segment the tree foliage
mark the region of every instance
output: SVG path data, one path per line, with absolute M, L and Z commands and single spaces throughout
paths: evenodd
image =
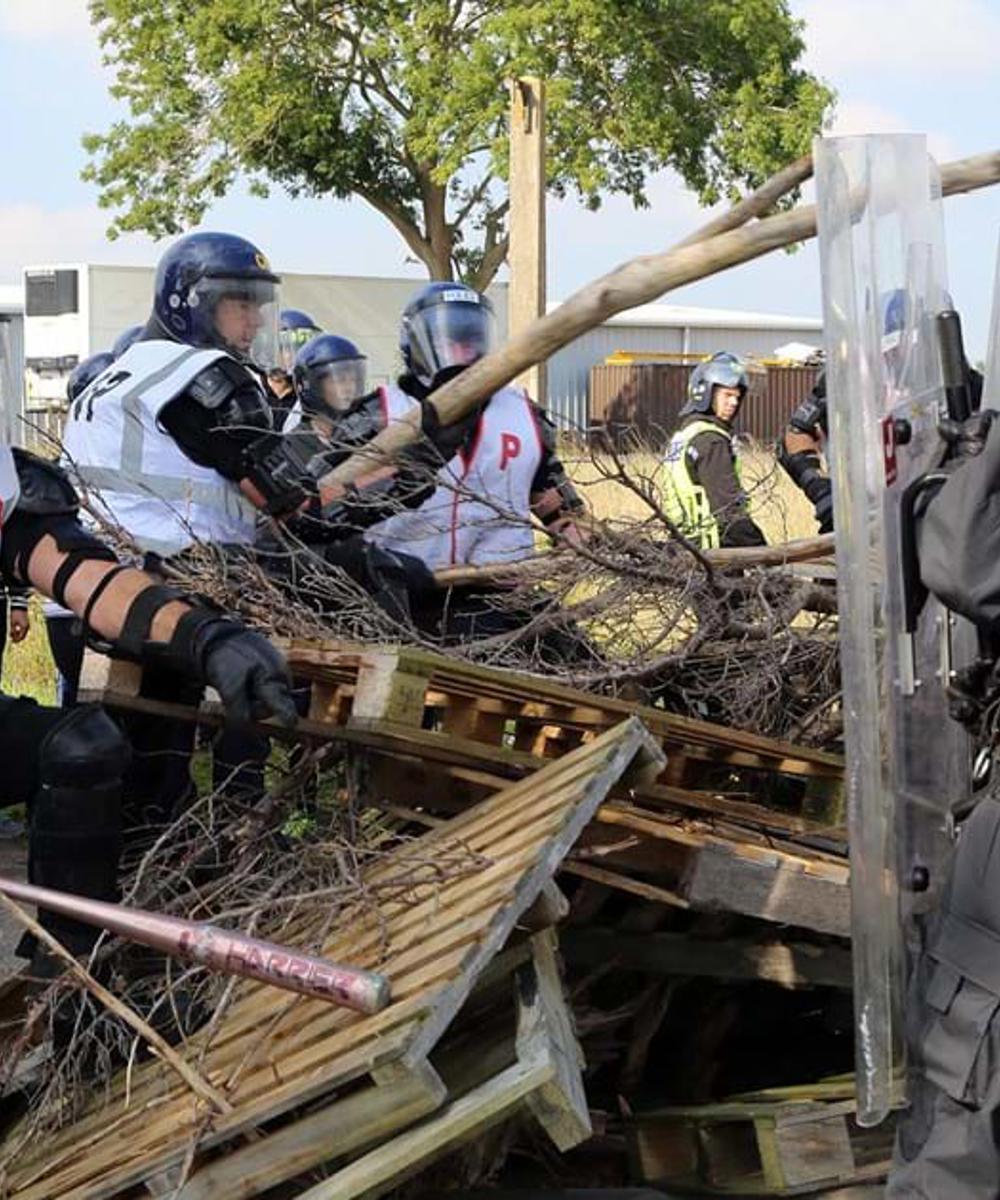
M 556 196 L 575 191 L 594 209 L 606 193 L 621 192 L 643 207 L 649 173 L 672 166 L 705 204 L 761 183 L 774 170 L 806 151 L 832 98 L 829 90 L 798 65 L 804 42 L 784 0 L 91 0 L 91 14 L 116 77 L 112 93 L 127 104 L 130 116 L 84 142 L 92 157 L 84 176 L 99 184 L 102 204 L 116 210 L 110 233 L 140 229 L 159 237 L 188 227 L 242 175 L 262 195 L 274 183 L 294 195 L 360 196 L 388 219 L 434 278 L 461 277 L 484 288 L 506 256 L 508 78 L 541 74 L 548 85 L 548 185 Z

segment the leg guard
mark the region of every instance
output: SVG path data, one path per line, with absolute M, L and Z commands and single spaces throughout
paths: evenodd
M 39 747 L 39 789 L 32 805 L 28 877 L 35 884 L 111 902 L 117 898 L 117 873 L 120 850 L 122 778 L 130 759 L 130 747 L 116 725 L 98 705 L 87 705 L 70 710 L 46 736 Z M 39 919 L 74 955 L 88 952 L 101 932 L 97 928 L 42 910 Z

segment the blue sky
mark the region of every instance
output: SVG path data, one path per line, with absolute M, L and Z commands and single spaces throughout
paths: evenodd
M 0 102 L 4 114 L 0 181 L 0 282 L 16 281 L 26 262 L 82 261 L 154 262 L 158 251 L 149 240 L 133 234 L 110 244 L 103 238 L 108 216 L 97 208 L 95 189 L 78 178 L 84 159 L 80 134 L 105 128 L 115 113 L 83 0 L 0 0 Z M 939 162 L 989 150 L 997 146 L 1000 105 L 1000 0 L 792 0 L 793 11 L 807 22 L 808 65 L 839 91 L 836 132 L 925 132 Z M 282 269 L 330 273 L 421 276 L 394 230 L 362 202 L 293 201 L 277 193 L 264 202 L 237 191 L 212 209 L 204 224 L 239 232 L 259 243 Z M 571 201 L 549 203 L 549 293 L 557 300 L 627 258 L 665 248 L 705 219 L 691 196 L 668 174 L 651 181 L 652 209 L 636 213 L 625 200 L 612 199 L 595 215 Z M 946 202 L 950 287 L 965 320 L 967 344 L 974 358 L 984 353 L 1000 219 L 999 187 Z M 818 267 L 814 245 L 793 255 L 777 254 L 671 293 L 668 301 L 816 316 L 820 310 Z

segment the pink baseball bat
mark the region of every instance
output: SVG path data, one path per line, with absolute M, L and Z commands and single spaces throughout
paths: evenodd
M 0 877 L 0 891 L 8 896 L 110 931 L 124 938 L 216 971 L 252 978 L 274 986 L 371 1014 L 384 1009 L 390 1001 L 390 983 L 384 975 L 341 965 L 283 946 L 204 923 L 184 920 L 122 905 L 104 902 Z

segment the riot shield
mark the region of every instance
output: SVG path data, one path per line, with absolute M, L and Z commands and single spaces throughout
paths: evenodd
M 907 963 L 920 946 L 922 912 L 933 904 L 951 846 L 950 807 L 968 795 L 970 748 L 966 732 L 949 718 L 944 684 L 952 670 L 975 655 L 975 635 L 920 590 L 909 517 L 926 472 L 940 463 L 943 445 L 936 429 L 946 403 L 934 318 L 951 304 L 947 296 L 939 185 L 921 135 L 817 139 L 815 157 L 830 423 L 829 458 L 834 488 L 840 646 L 849 814 L 858 1122 L 876 1125 L 902 1097 L 905 1063 L 902 1012 Z

